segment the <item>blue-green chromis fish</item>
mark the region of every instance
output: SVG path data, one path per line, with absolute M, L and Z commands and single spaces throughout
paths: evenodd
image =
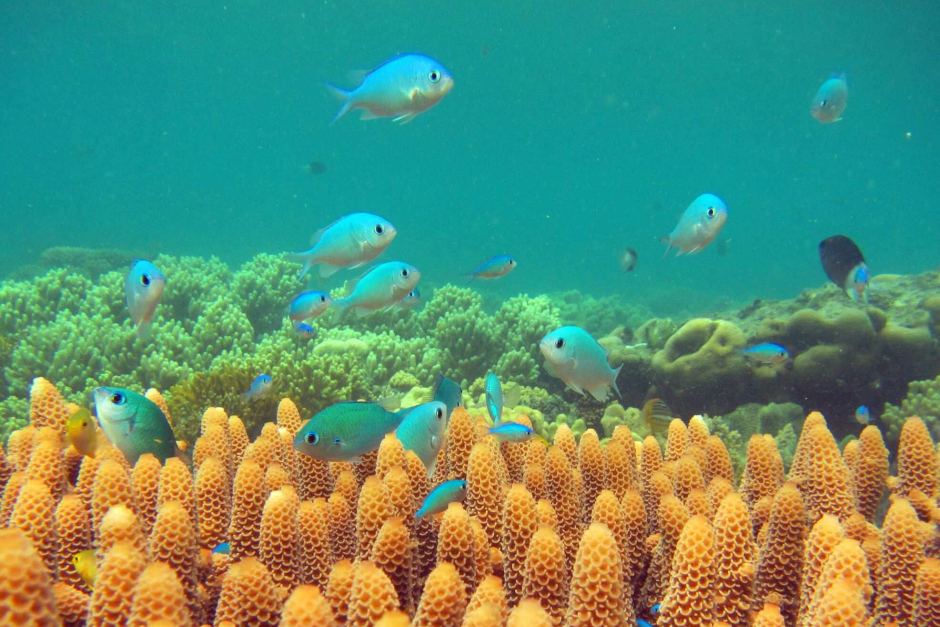
M 400 307 L 404 309 L 413 309 L 421 304 L 421 295 L 419 289 L 416 287 L 409 292 L 402 300 L 400 303 Z
M 855 419 L 858 424 L 863 425 L 867 425 L 871 424 L 873 419 L 871 413 L 870 409 L 865 405 L 861 405 L 856 408 L 855 413 Z
M 321 291 L 311 290 L 307 290 L 300 293 L 294 297 L 289 305 L 289 317 L 293 322 L 298 322 L 317 317 L 324 313 L 328 308 L 332 301 L 330 295 Z
M 498 424 L 502 421 L 503 401 L 503 397 L 502 388 L 499 379 L 496 374 L 492 372 L 488 372 L 485 381 L 485 399 L 488 412 L 494 424 Z
M 680 218 L 676 226 L 670 234 L 661 240 L 667 244 L 666 255 L 672 249 L 677 249 L 677 255 L 695 253 L 699 252 L 715 239 L 727 221 L 728 211 L 724 202 L 717 196 L 705 193 L 699 196 L 690 204 Z
M 619 398 L 620 394 L 616 381 L 620 368 L 612 369 L 608 363 L 606 352 L 588 332 L 578 326 L 563 326 L 546 335 L 540 342 L 540 349 L 545 359 L 544 365 L 548 374 L 562 380 L 569 388 L 583 395 L 586 389 L 598 401 L 606 401 L 611 387 Z
M 446 437 L 447 407 L 442 401 L 433 401 L 399 411 L 403 416 L 402 420 L 395 432 L 397 437 L 405 449 L 414 451 L 424 464 L 429 477 L 433 476 L 439 452 L 443 445 Z
M 124 455 L 131 465 L 135 464 L 140 455 L 151 452 L 161 463 L 176 454 L 176 440 L 166 417 L 158 406 L 141 394 L 123 388 L 109 387 L 99 387 L 94 390 L 94 399 L 98 421 L 105 435 Z
M 830 76 L 819 88 L 813 98 L 810 109 L 811 116 L 821 123 L 826 124 L 840 121 L 847 105 L 848 87 L 845 73 L 839 74 Z
M 315 458 L 330 461 L 358 461 L 364 454 L 377 449 L 384 436 L 397 428 L 404 417 L 401 413 L 391 412 L 375 402 L 359 402 L 347 401 L 334 404 L 318 412 L 301 427 L 294 440 L 294 447 L 300 452 Z
M 212 549 L 212 553 L 223 554 L 227 555 L 230 554 L 230 543 L 226 541 L 218 544 Z
M 376 215 L 365 213 L 354 213 L 342 217 L 314 234 L 310 249 L 292 256 L 304 264 L 300 274 L 302 279 L 314 265 L 320 265 L 319 271 L 320 277 L 329 277 L 344 267 L 348 269 L 359 267 L 370 261 L 383 252 L 397 235 L 396 229 L 388 220 Z
M 445 511 L 450 503 L 455 502 L 463 502 L 466 497 L 467 489 L 467 482 L 463 479 L 454 479 L 442 483 L 434 488 L 428 495 L 421 506 L 415 514 L 417 518 L 421 518 Z
M 489 429 L 489 433 L 497 438 L 501 442 L 522 442 L 528 440 L 533 436 L 534 432 L 532 428 L 520 423 L 508 421 L 495 425 Z
M 360 316 L 396 305 L 415 287 L 421 276 L 417 268 L 409 264 L 398 261 L 389 261 L 381 264 L 373 268 L 357 281 L 349 295 L 333 302 L 341 311 L 352 310 Z
M 433 400 L 443 402 L 447 407 L 447 415 L 449 420 L 453 410 L 463 404 L 461 386 L 453 380 L 448 378 L 441 374 L 438 374 L 433 385 Z
M 270 374 L 262 373 L 254 378 L 250 385 L 248 390 L 243 395 L 244 400 L 253 400 L 264 396 L 270 392 L 273 386 L 273 380 Z
M 389 117 L 400 123 L 410 122 L 418 115 L 434 106 L 452 89 L 454 81 L 447 69 L 436 60 L 422 54 L 405 54 L 391 59 L 365 75 L 360 85 L 353 90 L 344 90 L 330 84 L 325 86 L 344 103 L 333 119 L 333 123 L 354 109 L 362 109 L 361 120 Z
M 294 328 L 297 333 L 301 338 L 306 339 L 314 339 L 317 335 L 317 331 L 315 327 L 305 322 L 299 322 L 294 324 Z
M 129 272 L 125 278 L 125 294 L 127 306 L 132 320 L 136 327 L 138 336 L 144 337 L 149 331 L 157 307 L 159 303 L 166 284 L 166 278 L 156 266 L 147 260 L 138 259 L 133 262 Z
M 742 350 L 742 353 L 745 358 L 756 363 L 767 365 L 778 365 L 788 362 L 790 358 L 790 354 L 786 348 L 776 343 L 765 342 L 748 347 Z
M 485 261 L 470 274 L 470 280 L 477 279 L 496 279 L 504 276 L 516 268 L 517 264 L 516 260 L 512 257 L 508 255 L 497 255 Z

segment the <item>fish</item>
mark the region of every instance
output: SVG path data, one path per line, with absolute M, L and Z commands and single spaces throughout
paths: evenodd
M 307 166 L 307 169 L 309 173 L 315 176 L 320 175 L 326 172 L 327 168 L 326 164 L 322 162 L 317 160 L 310 161 Z
M 218 544 L 212 549 L 212 553 L 222 554 L 226 555 L 230 554 L 230 543 L 226 541 Z
M 97 566 L 95 552 L 94 548 L 78 552 L 72 555 L 71 560 L 72 565 L 75 570 L 81 577 L 89 589 L 94 589 L 94 585 L 97 577 Z
M 326 407 L 307 421 L 298 432 L 294 440 L 294 448 L 304 454 L 321 460 L 354 462 L 359 460 L 362 455 L 377 449 L 384 436 L 398 428 L 404 417 L 403 413 L 389 411 L 376 402 L 366 402 L 344 401 Z
M 317 335 L 317 329 L 311 325 L 305 322 L 298 322 L 293 325 L 295 330 L 299 336 L 305 339 L 314 339 Z
M 868 425 L 872 423 L 873 418 L 871 414 L 870 409 L 865 405 L 861 405 L 856 408 L 855 413 L 855 420 L 861 425 Z
M 612 369 L 608 363 L 606 352 L 588 332 L 578 326 L 563 326 L 549 333 L 540 340 L 539 348 L 545 359 L 544 366 L 549 375 L 561 379 L 569 388 L 582 395 L 586 389 L 597 401 L 606 401 L 611 387 L 617 396 L 622 397 L 615 381 L 622 367 Z
M 400 302 L 399 305 L 404 309 L 411 309 L 416 307 L 422 303 L 419 289 L 416 287 L 409 292 Z
M 131 319 L 136 326 L 136 332 L 139 337 L 145 337 L 149 332 L 156 309 L 161 299 L 166 283 L 166 278 L 154 264 L 146 260 L 137 259 L 132 262 L 130 270 L 125 278 L 125 298 Z
M 494 424 L 499 424 L 502 418 L 503 404 L 503 399 L 502 388 L 498 377 L 492 372 L 488 372 L 485 381 L 485 395 L 487 410 Z
M 316 232 L 312 238 L 310 247 L 305 251 L 295 254 L 292 258 L 303 263 L 299 276 L 303 279 L 313 266 L 319 265 L 319 275 L 324 278 L 331 276 L 341 269 L 350 269 L 362 266 L 376 257 L 384 251 L 397 235 L 397 230 L 389 221 L 377 215 L 366 213 L 353 213 L 342 217 Z
M 157 405 L 141 394 L 123 388 L 102 386 L 94 389 L 94 401 L 99 424 L 107 438 L 122 452 L 132 466 L 141 454 L 151 453 L 162 463 L 177 453 L 176 439 L 166 417 Z
M 517 266 L 517 262 L 513 257 L 504 254 L 495 256 L 485 261 L 469 274 L 470 280 L 479 279 L 495 279 L 505 276 Z
M 790 358 L 790 354 L 786 348 L 776 343 L 765 342 L 750 346 L 741 351 L 744 357 L 750 361 L 765 365 L 777 365 L 788 362 Z
M 520 423 L 510 421 L 506 421 L 489 428 L 488 432 L 495 437 L 501 442 L 522 442 L 531 438 L 534 434 L 533 428 Z
M 637 627 L 653 627 L 651 623 L 646 620 L 641 618 L 637 618 L 636 623 Z
M 819 255 L 824 270 L 830 280 L 838 286 L 855 302 L 868 302 L 871 275 L 862 253 L 858 246 L 848 237 L 841 235 L 835 235 L 822 240 L 819 245 Z
M 251 383 L 248 390 L 242 395 L 245 400 L 254 400 L 266 395 L 272 389 L 273 381 L 271 375 L 265 373 L 261 373 L 254 378 Z
M 85 408 L 81 408 L 72 414 L 68 419 L 66 425 L 66 432 L 69 440 L 73 447 L 80 453 L 85 456 L 94 457 L 97 449 L 97 438 L 96 423 L 89 410 Z
M 669 425 L 675 416 L 674 412 L 669 407 L 662 399 L 657 398 L 653 398 L 646 401 L 642 409 L 642 415 L 650 434 L 664 434 L 668 429 Z
M 366 73 L 357 87 L 347 91 L 329 83 L 325 87 L 343 102 L 331 123 L 335 123 L 352 110 L 361 109 L 360 121 L 388 117 L 401 124 L 410 122 L 418 115 L 436 105 L 453 88 L 454 80 L 450 73 L 441 63 L 430 57 L 420 54 L 405 54 L 392 58 L 370 72 Z
M 727 221 L 728 211 L 724 202 L 718 197 L 712 194 L 705 193 L 700 195 L 689 205 L 680 218 L 676 226 L 668 236 L 662 237 L 661 241 L 667 245 L 666 254 L 673 249 L 677 249 L 677 255 L 697 253 L 702 250 L 717 237 Z
M 442 374 L 438 374 L 433 385 L 433 400 L 444 402 L 447 408 L 448 422 L 452 413 L 456 407 L 463 406 L 462 395 L 462 389 L 458 383 L 446 377 Z
M 819 88 L 813 98 L 810 109 L 811 116 L 821 123 L 826 124 L 840 121 L 847 105 L 848 87 L 845 73 L 831 75 Z
M 354 310 L 357 315 L 362 316 L 374 311 L 386 309 L 399 303 L 417 284 L 421 275 L 419 270 L 410 264 L 398 261 L 391 261 L 377 265 L 360 278 L 354 285 L 350 294 L 334 301 L 335 306 L 342 311 Z
M 467 491 L 467 481 L 464 479 L 453 479 L 442 483 L 435 487 L 427 496 L 418 510 L 415 515 L 418 518 L 423 518 L 446 510 L 449 504 L 453 502 L 462 502 L 465 500 Z
M 625 272 L 632 272 L 635 268 L 637 264 L 638 258 L 636 251 L 632 248 L 627 248 L 621 253 L 620 262 L 621 269 Z
M 433 476 L 439 451 L 445 442 L 447 418 L 447 406 L 442 402 L 436 400 L 399 411 L 404 416 L 395 432 L 404 449 L 414 451 L 424 464 L 429 477 Z
M 288 314 L 290 319 L 295 322 L 298 322 L 317 317 L 324 313 L 331 304 L 332 299 L 328 293 L 314 290 L 306 290 L 296 295 L 289 304 Z

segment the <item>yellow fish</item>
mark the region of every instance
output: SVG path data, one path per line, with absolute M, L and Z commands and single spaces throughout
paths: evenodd
M 90 457 L 94 457 L 97 447 L 97 441 L 96 424 L 88 409 L 82 408 L 75 412 L 67 421 L 66 429 L 68 437 L 72 445 L 82 454 Z
M 74 569 L 79 574 L 90 589 L 93 589 L 97 574 L 97 567 L 94 549 L 90 549 L 79 552 L 73 555 L 71 561 Z
M 652 398 L 645 403 L 642 409 L 643 418 L 651 434 L 658 435 L 663 435 L 668 431 L 668 427 L 674 416 L 672 411 L 662 399 L 656 398 Z

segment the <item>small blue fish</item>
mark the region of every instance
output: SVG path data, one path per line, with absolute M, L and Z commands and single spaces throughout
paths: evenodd
M 501 385 L 498 377 L 492 372 L 488 372 L 485 381 L 485 395 L 487 410 L 494 424 L 497 425 L 502 421 L 503 401 L 503 397 Z
M 359 267 L 373 259 L 383 252 L 397 235 L 395 227 L 385 219 L 375 215 L 366 213 L 354 213 L 342 217 L 313 235 L 310 249 L 292 256 L 304 264 L 299 276 L 303 278 L 314 265 L 320 265 L 319 273 L 321 277 L 329 277 L 341 269 Z
M 244 400 L 253 400 L 261 397 L 267 394 L 272 389 L 273 383 L 271 375 L 262 372 L 261 374 L 257 375 L 251 383 L 248 390 L 243 394 Z
M 653 627 L 650 622 L 646 621 L 645 619 L 639 618 L 636 621 L 636 623 L 637 627 Z
M 872 423 L 872 416 L 869 408 L 865 405 L 860 405 L 855 411 L 855 419 L 859 424 L 864 425 L 868 425 Z
M 532 428 L 520 423 L 508 421 L 496 425 L 490 428 L 489 433 L 495 436 L 501 442 L 520 442 L 528 440 L 533 436 L 534 432 Z
M 230 554 L 230 542 L 224 542 L 217 545 L 212 549 L 212 553 L 228 555 Z
M 462 396 L 462 389 L 458 383 L 440 374 L 438 374 L 434 381 L 433 390 L 433 400 L 444 402 L 447 408 L 448 422 L 452 413 L 455 408 L 463 405 Z
M 466 497 L 467 489 L 467 482 L 463 479 L 456 479 L 443 482 L 437 486 L 428 494 L 419 510 L 415 514 L 417 518 L 421 518 L 441 512 L 446 510 L 448 505 L 453 502 L 463 502 Z
M 516 260 L 512 257 L 508 255 L 497 255 L 485 261 L 470 273 L 470 280 L 479 279 L 495 279 L 505 276 L 517 266 Z
M 376 266 L 370 270 L 355 283 L 351 292 L 348 296 L 334 301 L 335 306 L 342 311 L 352 309 L 360 316 L 366 315 L 371 312 L 388 308 L 397 304 L 415 287 L 419 280 L 421 275 L 418 269 L 411 265 L 400 261 L 391 261 Z
M 143 453 L 152 453 L 161 463 L 176 454 L 176 439 L 166 417 L 157 405 L 143 395 L 123 388 L 109 387 L 99 387 L 94 390 L 94 401 L 98 422 L 109 441 L 123 453 L 128 462 L 133 465 Z
M 541 339 L 539 347 L 545 359 L 544 365 L 548 374 L 560 379 L 571 389 L 582 395 L 586 389 L 596 400 L 605 401 L 611 388 L 620 398 L 616 380 L 622 366 L 613 370 L 608 363 L 606 351 L 600 345 L 588 332 L 578 326 L 564 326 L 553 331 Z
M 655 616 L 659 614 L 661 610 L 661 603 L 657 603 L 653 605 L 652 605 L 650 609 L 650 613 Z
M 148 261 L 139 259 L 134 261 L 125 279 L 125 293 L 126 301 L 132 320 L 136 326 L 138 336 L 144 337 L 149 331 L 156 308 L 159 303 L 166 284 L 166 278 L 156 266 Z
M 840 121 L 847 104 L 848 88 L 846 76 L 843 74 L 833 75 L 822 84 L 814 96 L 810 110 L 811 116 L 821 123 L 826 124 Z
M 403 309 L 412 309 L 421 304 L 421 296 L 418 288 L 416 287 L 409 292 L 402 300 L 399 304 Z
M 660 240 L 667 244 L 666 255 L 672 249 L 677 249 L 677 255 L 694 253 L 699 252 L 715 239 L 727 221 L 728 211 L 724 202 L 715 195 L 706 193 L 699 196 L 690 204 L 680 218 L 676 226 L 669 235 Z
M 404 123 L 412 121 L 416 116 L 437 104 L 453 88 L 453 78 L 443 65 L 428 56 L 417 54 L 405 54 L 391 59 L 365 75 L 360 85 L 352 90 L 344 90 L 330 84 L 325 86 L 344 102 L 333 120 L 334 123 L 353 109 L 362 109 L 361 120 L 392 117 L 395 122 Z
M 317 332 L 316 328 L 309 324 L 305 322 L 299 322 L 294 324 L 294 328 L 299 336 L 305 339 L 312 339 L 317 336 Z
M 289 306 L 289 316 L 292 321 L 298 322 L 317 317 L 326 311 L 331 303 L 332 299 L 329 294 L 321 291 L 309 290 L 300 293 L 294 297 Z
M 302 453 L 318 459 L 329 461 L 358 461 L 362 455 L 377 449 L 385 435 L 395 430 L 404 418 L 404 413 L 389 411 L 377 403 L 369 402 L 348 402 L 336 403 L 325 408 L 316 414 L 301 427 L 294 440 L 294 448 Z
M 442 401 L 432 401 L 399 411 L 403 416 L 402 420 L 395 432 L 404 449 L 414 451 L 424 464 L 429 477 L 433 476 L 439 452 L 446 439 L 447 407 Z
M 741 351 L 744 357 L 749 360 L 764 365 L 777 365 L 788 362 L 790 358 L 790 354 L 786 348 L 778 344 L 766 342 L 747 347 Z

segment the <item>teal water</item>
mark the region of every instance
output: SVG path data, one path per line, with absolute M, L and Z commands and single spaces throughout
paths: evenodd
M 940 175 L 940 6 L 933 2 L 791 2 L 779 4 L 725 1 L 600 3 L 236 2 L 163 3 L 7 2 L 0 6 L 0 181 L 0 276 L 35 261 L 48 246 L 67 245 L 218 256 L 234 265 L 257 253 L 301 250 L 310 233 L 348 211 L 372 211 L 391 219 L 401 233 L 386 255 L 419 265 L 429 286 L 454 280 L 493 253 L 510 252 L 520 260 L 518 271 L 484 290 L 503 293 L 578 290 L 644 302 L 737 300 L 787 296 L 825 281 L 815 251 L 819 239 L 842 232 L 858 241 L 875 272 L 913 273 L 938 266 Z M 330 126 L 337 104 L 321 86 L 405 51 L 422 51 L 446 64 L 457 84 L 440 105 L 405 126 L 350 117 Z M 722 195 L 730 209 L 727 255 L 712 249 L 691 257 L 664 259 L 658 237 L 670 231 L 685 205 L 704 190 Z M 835 71 L 846 71 L 851 89 L 844 121 L 823 127 L 808 115 L 809 101 L 821 81 Z M 635 273 L 623 275 L 616 260 L 623 246 L 636 247 L 641 260 Z M 326 171 L 314 176 L 305 167 L 312 159 L 324 163 Z

